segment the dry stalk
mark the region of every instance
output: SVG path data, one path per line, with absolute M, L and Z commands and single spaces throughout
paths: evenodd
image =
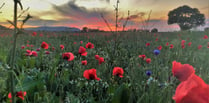
M 102 13 L 101 12 L 101 16 L 104 21 L 111 32 L 112 34 L 113 32 L 108 22 L 104 17 Z
M 124 31 L 128 21 L 130 18 L 129 19 L 130 11 L 128 9 L 128 15 L 124 24 L 123 25 L 123 31 Z
M 119 6 L 119 0 L 117 0 L 115 9 L 116 15 L 115 14 L 116 18 L 115 25 L 115 31 L 117 35 L 118 29 L 117 31 L 118 25 L 118 15 L 119 17 L 118 13 L 119 9 L 118 10 Z
M 9 63 L 11 68 L 10 71 L 10 75 L 9 73 L 10 77 L 10 81 L 11 79 L 10 86 L 12 97 L 12 103 L 13 103 L 17 102 L 15 100 L 15 95 L 16 97 L 15 93 L 15 89 L 14 78 L 14 73 L 13 75 L 15 67 L 15 65 L 14 67 L 15 61 L 16 47 L 17 41 L 17 37 L 20 32 L 20 30 L 17 26 L 17 18 L 18 20 L 17 13 L 17 9 L 18 9 L 17 5 L 19 5 L 22 11 L 23 7 L 20 1 L 21 0 L 14 0 L 14 15 L 13 20 L 14 18 L 13 22 L 9 21 L 8 22 L 12 24 L 14 27 L 14 32 L 13 37 L 14 35 L 13 44 L 11 55 L 11 57 Z M 25 22 L 23 20 L 23 24 L 27 21 L 28 20 L 26 16 L 26 18 L 27 20 Z

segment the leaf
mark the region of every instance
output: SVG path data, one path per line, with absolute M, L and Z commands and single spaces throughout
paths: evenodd
M 130 90 L 128 88 L 128 86 L 127 88 L 124 84 L 120 86 L 115 92 L 113 98 L 112 103 L 129 103 L 130 94 Z
M 36 86 L 38 86 L 42 84 L 43 82 L 40 80 L 30 80 L 28 77 L 27 80 L 24 81 L 22 85 L 23 86 L 18 86 L 16 89 L 16 91 L 23 91 L 21 90 L 26 91 L 27 91 Z
M 65 98 L 65 102 L 68 103 L 72 102 L 73 103 L 79 103 L 80 102 L 79 98 L 68 92 L 67 91 L 67 96 Z

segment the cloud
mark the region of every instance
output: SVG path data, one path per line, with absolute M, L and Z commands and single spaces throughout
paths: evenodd
M 143 17 L 146 13 L 144 12 L 139 12 L 139 13 L 131 15 L 130 14 L 130 19 L 135 19 Z
M 110 0 L 99 0 L 99 1 L 105 1 L 106 3 L 110 3 Z M 96 1 L 96 0 L 80 0 L 80 1 Z M 76 0 L 74 0 L 75 2 Z M 78 1 L 78 0 L 77 1 Z
M 100 14 L 102 13 L 106 19 L 111 21 L 111 19 L 113 19 L 114 14 L 111 13 L 113 13 L 112 11 L 108 11 L 103 8 L 98 8 L 88 9 L 84 7 L 79 6 L 75 4 L 75 1 L 69 1 L 68 3 L 58 6 L 52 4 L 53 9 L 59 14 L 62 16 L 64 17 L 62 18 L 68 19 L 72 22 L 76 23 L 81 26 L 83 25 L 81 24 L 85 25 L 87 24 L 98 25 L 98 23 L 101 23 L 102 19 Z
M 64 16 L 66 16 L 76 19 L 80 20 L 79 19 L 89 18 L 100 17 L 100 13 L 103 13 L 104 15 L 108 15 L 111 13 L 107 11 L 106 11 L 103 9 L 95 8 L 91 10 L 88 9 L 84 7 L 79 7 L 79 6 L 75 4 L 75 1 L 71 1 L 66 4 L 59 6 L 53 5 L 53 8 L 59 13 Z
M 209 6 L 206 6 L 199 9 L 203 9 L 204 11 L 204 9 L 208 10 Z

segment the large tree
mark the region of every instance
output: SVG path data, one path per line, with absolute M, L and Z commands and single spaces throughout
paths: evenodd
M 188 30 L 192 28 L 199 27 L 197 26 L 204 25 L 205 23 L 205 19 L 204 14 L 201 14 L 197 8 L 192 8 L 186 5 L 182 6 L 181 6 L 173 10 L 168 13 L 168 24 L 172 24 L 177 23 L 181 29 L 182 30 Z

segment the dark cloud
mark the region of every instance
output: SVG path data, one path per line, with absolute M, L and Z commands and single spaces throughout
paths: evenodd
M 98 17 L 96 18 L 100 18 L 100 13 L 103 13 L 103 15 L 108 15 L 108 16 L 112 14 L 108 11 L 104 11 L 106 10 L 104 9 L 95 8 L 90 10 L 84 7 L 81 7 L 75 4 L 75 1 L 71 1 L 66 4 L 59 6 L 53 5 L 53 7 L 56 11 L 62 15 L 70 18 L 76 20 L 83 20 L 95 18 Z
M 145 14 L 145 12 L 140 12 L 135 14 L 129 15 L 129 20 L 139 19 L 143 17 Z M 127 19 L 127 17 L 123 17 L 123 16 L 119 18 L 119 21 L 122 21 Z
M 110 3 L 110 0 L 98 0 L 100 1 L 104 1 L 108 3 Z M 94 0 L 81 0 L 84 1 L 96 1 Z M 74 0 L 74 1 L 75 1 L 76 0 Z
M 53 5 L 52 6 L 56 13 L 57 13 L 65 18 L 69 19 L 70 23 L 67 24 L 70 25 L 77 25 L 81 27 L 86 25 L 90 25 L 92 27 L 97 27 L 102 25 L 105 24 L 101 17 L 101 12 L 103 15 L 109 22 L 111 24 L 114 17 L 114 12 L 105 10 L 103 7 L 103 9 L 101 8 L 88 9 L 84 7 L 78 6 L 79 5 L 75 4 L 75 1 L 71 1 L 67 3 L 59 6 Z M 58 20 L 61 21 L 63 20 Z
M 135 19 L 143 17 L 146 13 L 144 12 L 139 12 L 139 13 L 131 15 L 130 14 L 130 19 Z

